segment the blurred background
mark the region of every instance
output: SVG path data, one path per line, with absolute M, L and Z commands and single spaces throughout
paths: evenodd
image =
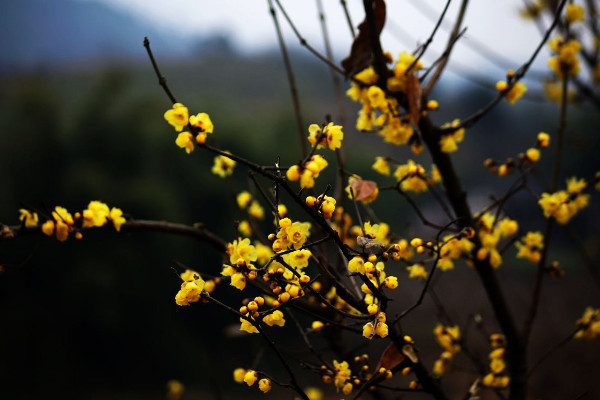
M 176 135 L 162 117 L 171 104 L 158 85 L 141 43 L 146 35 L 175 96 L 194 112 L 210 113 L 218 146 L 264 164 L 272 164 L 278 154 L 287 166 L 300 160 L 295 121 L 285 73 L 266 1 L 227 1 L 13 0 L 0 3 L 0 223 L 17 225 L 19 207 L 50 209 L 59 204 L 74 212 L 96 199 L 121 208 L 133 217 L 191 224 L 201 222 L 228 241 L 234 238 L 233 221 L 245 218 L 233 200 L 236 193 L 249 187 L 246 171 L 239 167 L 228 182 L 210 173 L 213 157 L 198 150 L 188 156 L 174 144 Z M 231 399 L 263 395 L 257 390 L 232 384 L 231 371 L 237 366 L 251 366 L 263 346 L 260 338 L 238 334 L 238 322 L 210 306 L 178 307 L 173 300 L 180 283 L 170 268 L 175 260 L 213 274 L 219 274 L 221 257 L 209 245 L 186 238 L 154 233 L 87 232 L 83 240 L 59 243 L 51 237 L 26 237 L 0 243 L 0 398 L 164 399 L 167 380 L 178 379 L 186 385 L 188 399 Z M 438 100 L 441 108 L 431 116 L 437 124 L 469 116 L 495 96 L 494 83 L 526 60 L 541 38 L 533 23 L 519 17 L 520 1 L 474 3 L 467 16 L 468 33 L 457 46 L 454 60 L 431 97 Z M 543 50 L 527 80 L 529 91 L 515 107 L 504 102 L 472 129 L 453 158 L 463 178 L 473 209 L 481 209 L 510 186 L 514 177 L 500 179 L 483 168 L 483 159 L 514 157 L 535 143 L 537 132 L 556 133 L 558 106 L 545 100 L 540 83 L 549 54 Z M 567 274 L 562 280 L 546 280 L 529 360 L 534 360 L 570 332 L 586 306 L 600 306 L 598 270 L 598 196 L 593 194 L 591 204 L 567 228 L 556 228 L 550 256 L 560 261 Z M 298 41 L 281 18 L 297 81 L 305 125 L 323 122 L 328 114 L 345 126 L 344 146 L 349 170 L 387 186 L 394 180 L 379 178 L 370 168 L 377 154 L 403 161 L 414 157 L 408 148 L 385 145 L 378 136 L 357 132 L 353 127 L 357 106 L 346 101 L 342 115 L 338 110 L 329 69 L 297 45 Z M 531 381 L 535 398 L 566 399 L 588 390 L 590 399 L 599 396 L 598 341 L 570 343 L 536 371 Z M 600 146 L 598 109 L 577 98 L 569 109 L 562 179 L 575 175 L 591 181 L 598 166 L 597 151 Z M 426 40 L 445 1 L 431 0 L 420 2 L 388 2 L 388 22 L 381 40 L 394 57 Z M 455 271 L 440 274 L 434 285 L 454 319 L 464 327 L 470 315 L 481 314 L 487 333 L 498 330 L 474 272 L 461 264 Z M 498 273 L 519 321 L 528 307 L 535 270 L 510 250 Z M 375 212 L 403 237 L 436 234 L 420 228 L 418 219 L 404 200 L 387 192 L 374 205 Z M 434 305 L 427 298 L 421 309 L 409 317 L 403 327 L 417 340 L 426 364 L 431 365 L 441 351 L 431 332 L 437 319 Z M 319 50 L 324 49 L 316 3 L 282 1 L 304 36 Z M 325 1 L 325 14 L 336 62 L 347 55 L 352 39 L 339 2 Z M 545 222 L 531 195 L 524 193 L 507 204 L 507 211 L 526 230 L 542 230 Z M 419 286 L 400 271 L 398 310 L 410 305 L 419 293 Z M 531 184 L 538 195 L 549 178 L 551 150 L 545 151 Z M 475 376 L 468 373 L 443 378 L 445 388 L 460 397 Z M 428 66 L 444 49 L 447 33 L 441 29 L 424 61 Z M 416 198 L 433 220 L 444 217 L 425 193 Z M 221 286 L 214 294 L 236 306 L 242 297 Z M 347 1 L 355 27 L 363 18 L 360 1 Z M 484 333 L 469 333 L 485 361 L 487 346 Z M 280 365 L 267 354 L 259 363 L 262 369 L 278 371 Z M 297 333 L 276 332 L 281 343 L 297 344 Z M 306 385 L 318 385 L 320 380 L 299 370 Z M 316 188 L 322 190 L 335 168 L 330 167 Z M 450 27 L 458 4 L 453 4 L 448 14 Z M 415 159 L 429 167 L 427 155 Z M 279 391 L 281 398 L 292 398 L 288 391 Z M 265 219 L 263 230 L 268 233 L 270 218 Z M 373 355 L 382 349 L 373 342 Z

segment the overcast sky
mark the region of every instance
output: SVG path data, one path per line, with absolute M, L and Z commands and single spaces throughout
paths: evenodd
M 271 48 L 277 45 L 272 19 L 269 14 L 267 0 L 80 0 L 101 2 L 136 15 L 140 19 L 150 21 L 158 27 L 202 38 L 215 33 L 224 33 L 231 37 L 236 48 L 246 52 L 254 52 Z M 518 10 L 523 3 L 519 0 L 471 0 L 466 17 L 467 34 L 464 42 L 476 38 L 513 60 L 515 68 L 524 62 L 539 42 L 540 35 L 534 24 L 519 17 Z M 447 0 L 387 0 L 387 22 L 382 39 L 384 49 L 389 51 L 396 57 L 399 52 L 413 49 L 417 44 L 426 40 L 434 26 L 434 21 L 426 17 L 413 3 L 424 3 L 430 8 L 441 11 Z M 321 50 L 323 42 L 317 16 L 317 0 L 280 0 L 306 40 Z M 339 0 L 322 0 L 332 41 L 338 57 L 346 54 L 352 41 Z M 494 67 L 470 48 L 459 42 L 454 59 L 476 70 Z M 361 0 L 347 0 L 354 26 L 358 25 L 364 16 Z M 431 48 L 439 53 L 444 47 L 447 35 L 445 31 L 440 30 Z M 456 17 L 460 0 L 453 0 L 445 20 L 450 24 Z M 297 43 L 282 17 L 280 23 L 285 29 L 284 34 L 289 43 Z M 543 53 L 538 65 L 543 66 L 548 58 Z M 431 61 L 436 58 L 431 53 L 424 61 Z M 401 32 L 409 32 L 411 38 Z

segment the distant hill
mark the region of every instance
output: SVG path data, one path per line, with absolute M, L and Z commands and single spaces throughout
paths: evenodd
M 172 32 L 167 32 L 157 29 L 147 22 L 136 18 L 132 15 L 111 8 L 107 5 L 91 1 L 61 0 L 9 0 L 0 2 L 0 69 L 48 65 L 59 65 L 100 60 L 108 58 L 117 59 L 135 59 L 144 56 L 142 44 L 144 36 L 149 37 L 155 49 L 165 56 L 174 57 L 186 55 L 193 51 L 197 52 L 202 44 L 189 37 L 182 37 Z M 212 38 L 206 42 L 207 47 L 215 46 Z

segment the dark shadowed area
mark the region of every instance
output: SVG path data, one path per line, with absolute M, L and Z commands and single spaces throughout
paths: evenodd
M 237 54 L 224 36 L 187 40 L 94 2 L 25 0 L 0 3 L 0 223 L 17 226 L 20 208 L 32 208 L 46 214 L 58 204 L 72 210 L 83 210 L 90 200 L 101 200 L 135 218 L 203 225 L 227 240 L 235 239 L 234 221 L 246 218 L 235 202 L 236 193 L 251 186 L 246 170 L 238 165 L 232 178 L 224 180 L 210 172 L 214 156 L 199 149 L 188 155 L 174 144 L 176 136 L 162 115 L 172 105 L 159 86 L 141 43 L 147 35 L 172 91 L 193 113 L 208 112 L 215 125 L 214 139 L 220 147 L 269 166 L 280 156 L 284 166 L 296 163 L 301 157 L 293 110 L 281 55 L 274 50 L 249 56 Z M 181 282 L 171 268 L 176 261 L 213 275 L 220 274 L 222 257 L 211 245 L 187 237 L 149 232 L 116 232 L 110 230 L 85 232 L 83 239 L 60 243 L 54 238 L 36 235 L 0 241 L 0 399 L 62 398 L 67 399 L 163 399 L 169 379 L 178 379 L 186 385 L 185 399 L 220 399 L 261 398 L 258 389 L 234 384 L 230 374 L 235 367 L 251 365 L 261 353 L 260 366 L 284 377 L 279 362 L 267 351 L 260 337 L 239 332 L 239 321 L 207 303 L 178 307 L 173 300 Z M 549 258 L 559 260 L 567 275 L 559 280 L 547 280 L 542 292 L 542 304 L 532 337 L 530 364 L 572 331 L 586 306 L 600 307 L 599 248 L 600 201 L 594 192 L 589 206 L 566 228 L 555 229 Z M 545 100 L 533 83 L 531 91 L 514 107 L 504 102 L 466 134 L 458 152 L 452 155 L 474 210 L 483 209 L 492 196 L 500 197 L 516 178 L 491 175 L 483 166 L 484 159 L 513 157 L 535 144 L 538 131 L 556 132 L 559 106 Z M 414 156 L 408 147 L 385 144 L 377 135 L 353 129 L 358 105 L 345 100 L 343 118 L 338 114 L 330 73 L 325 65 L 304 51 L 292 50 L 291 57 L 296 75 L 305 125 L 324 122 L 330 116 L 344 125 L 344 154 L 350 170 L 385 186 L 394 184 L 394 177 L 382 177 L 369 168 L 377 155 L 404 161 L 410 158 L 430 167 L 428 155 Z M 599 341 L 571 341 L 552 355 L 532 376 L 532 399 L 570 399 L 586 391 L 589 399 L 600 398 Z M 484 362 L 488 351 L 488 334 L 499 330 L 474 271 L 460 261 L 454 271 L 439 272 L 432 285 L 436 293 Z M 600 118 L 597 110 L 584 102 L 570 104 L 560 187 L 570 175 L 592 180 L 598 164 Z M 491 78 L 486 89 L 466 76 L 449 75 L 433 94 L 441 108 L 431 114 L 436 124 L 470 115 L 496 95 Z M 515 248 L 506 251 L 498 276 L 520 326 L 529 305 L 536 268 L 515 256 Z M 523 193 L 507 202 L 506 211 L 526 230 L 543 230 L 545 219 L 532 197 L 541 193 L 550 175 L 551 149 L 546 151 L 529 182 L 535 193 Z M 372 207 L 372 213 L 386 221 L 401 237 L 435 237 L 436 231 L 422 227 L 411 206 L 396 193 L 384 192 Z M 439 316 L 431 297 L 426 297 L 422 307 L 401 323 L 403 330 L 415 339 L 425 365 L 431 367 L 442 351 L 431 332 Z M 456 371 L 442 377 L 442 385 L 453 398 L 461 398 L 478 373 L 469 359 L 461 353 L 455 361 Z M 408 279 L 407 272 L 391 264 L 390 271 L 400 279 L 391 313 L 409 307 L 418 296 L 423 283 Z M 301 339 L 297 331 L 281 329 L 272 333 L 295 368 Z M 434 200 L 425 193 L 414 196 L 422 210 L 435 221 L 445 218 Z M 218 286 L 213 296 L 234 305 L 253 293 L 234 293 L 224 285 Z M 351 337 L 333 338 L 349 351 L 365 352 L 364 341 Z M 319 376 L 297 367 L 304 386 L 320 386 Z M 335 168 L 329 168 L 317 182 L 316 194 L 335 179 Z M 274 387 L 273 398 L 294 398 L 290 391 Z M 263 232 L 273 231 L 270 214 L 259 225 Z M 375 339 L 369 350 L 375 360 L 382 347 Z M 325 398 L 341 398 L 330 384 Z M 315 338 L 317 348 L 327 348 L 327 341 Z M 297 315 L 306 326 L 312 321 L 311 316 Z M 290 212 L 302 219 L 300 209 L 290 205 Z M 483 318 L 480 326 L 471 322 L 474 314 Z M 481 398 L 499 399 L 488 390 Z M 429 398 L 415 393 L 401 398 Z M 384 392 L 380 399 L 398 398 Z M 407 386 L 407 377 L 397 380 Z

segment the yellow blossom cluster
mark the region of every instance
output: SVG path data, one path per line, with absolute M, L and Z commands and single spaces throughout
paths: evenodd
M 97 227 L 101 227 L 111 223 L 117 231 L 120 231 L 122 225 L 126 222 L 121 209 L 114 207 L 110 208 L 105 203 L 98 201 L 91 201 L 86 209 L 81 212 L 77 212 L 74 216 L 64 208 L 59 206 L 55 207 L 51 214 L 52 218 L 45 221 L 41 227 L 42 232 L 48 236 L 55 234 L 57 239 L 61 241 L 67 240 L 69 233 L 74 232 L 77 239 L 81 239 L 82 235 L 81 230 Z M 38 214 L 29 210 L 20 209 L 20 220 L 24 222 L 25 226 L 30 227 L 37 226 L 39 222 Z
M 291 248 L 298 250 L 302 247 L 310 235 L 311 224 L 307 222 L 293 222 L 288 218 L 284 218 L 279 221 L 279 230 L 274 238 L 272 246 L 273 251 L 278 252 Z
M 189 112 L 187 107 L 180 103 L 175 103 L 172 107 L 163 114 L 165 119 L 179 133 L 175 141 L 177 146 L 184 149 L 189 154 L 195 149 L 194 141 L 200 145 L 205 144 L 207 133 L 213 134 L 214 126 L 210 119 L 209 115 L 205 113 L 200 113 L 196 115 L 189 116 Z M 188 125 L 192 132 L 182 131 Z
M 490 361 L 489 367 L 491 372 L 484 376 L 482 380 L 483 385 L 490 387 L 499 389 L 506 388 L 509 384 L 510 380 L 509 376 L 505 375 L 506 364 L 504 360 L 505 352 L 505 340 L 503 335 L 499 334 L 492 334 L 490 338 L 492 350 L 489 355 Z
M 236 368 L 233 372 L 233 377 L 235 382 L 240 383 L 246 383 L 249 387 L 252 386 L 258 381 L 258 388 L 264 393 L 268 393 L 271 389 L 271 380 L 267 378 L 258 379 L 258 374 L 257 372 L 251 369 Z
M 537 162 L 538 162 L 541 157 L 541 149 L 546 149 L 549 147 L 550 137 L 546 132 L 539 132 L 537 136 L 536 144 L 525 151 L 525 153 L 520 153 L 518 157 L 519 161 L 519 166 L 528 167 Z M 505 162 L 499 162 L 489 158 L 484 161 L 483 165 L 492 173 L 502 177 L 511 174 L 516 170 L 517 164 L 513 158 L 507 158 Z
M 544 94 L 548 100 L 559 104 L 562 100 L 563 85 L 554 77 L 544 79 L 542 83 L 543 87 L 542 87 Z M 576 91 L 571 87 L 569 87 L 567 93 L 567 101 L 574 101 L 576 98 Z M 598 68 L 599 76 L 598 80 L 600 80 L 600 68 Z
M 567 224 L 573 216 L 575 216 L 579 211 L 587 206 L 589 202 L 590 195 L 582 193 L 587 186 L 587 182 L 583 178 L 579 179 L 575 177 L 572 177 L 567 180 L 567 191 L 563 190 L 553 193 L 542 193 L 541 197 L 537 202 L 543 210 L 545 218 L 554 217 L 559 224 Z
M 353 386 L 351 382 L 350 383 L 352 373 L 351 372 L 348 362 L 344 361 L 340 362 L 334 359 L 333 363 L 335 370 L 335 374 L 333 378 L 333 382 L 337 389 L 342 389 L 343 393 L 347 395 L 351 393 Z
M 313 147 L 316 146 L 317 149 L 327 147 L 331 150 L 335 150 L 341 147 L 341 143 L 344 135 L 342 131 L 342 126 L 335 125 L 331 121 L 322 129 L 318 124 L 311 124 L 309 127 L 309 133 L 308 140 Z
M 577 76 L 580 70 L 580 63 L 578 58 L 578 54 L 582 47 L 579 41 L 575 39 L 570 39 L 565 42 L 561 36 L 556 36 L 548 42 L 550 48 L 556 55 L 550 58 L 548 62 L 548 66 L 556 75 L 559 79 L 563 79 L 564 75 L 569 76 Z
M 400 188 L 404 191 L 411 191 L 418 193 L 427 190 L 427 181 L 425 178 L 426 170 L 420 165 L 409 159 L 406 164 L 399 165 L 394 172 L 394 176 L 400 184 Z
M 186 306 L 191 303 L 199 301 L 201 294 L 205 286 L 205 282 L 196 271 L 190 270 L 189 269 L 179 275 L 182 280 L 181 287 L 175 297 L 176 304 L 182 306 Z
M 255 266 L 251 263 L 257 260 L 257 254 L 255 246 L 253 246 L 248 238 L 242 239 L 241 238 L 230 243 L 228 243 L 226 252 L 229 257 L 230 264 L 224 264 L 221 274 L 222 276 L 231 277 L 230 285 L 235 287 L 240 290 L 244 289 L 246 285 L 246 279 L 255 279 L 257 275 Z
M 366 323 L 363 327 L 363 336 L 370 340 L 375 336 L 380 336 L 378 337 L 385 338 L 388 334 L 388 326 L 386 323 L 386 314 L 383 312 L 378 312 L 374 321 Z
M 282 256 L 282 263 L 274 259 L 268 266 L 267 273 L 263 275 L 263 280 L 269 284 L 269 287 L 276 298 L 271 301 L 272 307 L 277 307 L 293 299 L 301 297 L 305 295 L 305 288 L 310 282 L 310 276 L 306 275 L 302 270 L 308 265 L 308 261 L 312 254 L 308 249 L 301 249 Z M 312 287 L 314 288 L 321 284 L 317 282 L 313 282 Z
M 531 263 L 536 264 L 540 261 L 544 244 L 544 238 L 541 232 L 537 231 L 535 232 L 529 232 L 518 241 L 515 244 L 518 250 L 516 257 L 528 259 Z
M 522 97 L 527 90 L 525 83 L 518 81 L 513 84 L 509 90 L 509 84 L 505 81 L 498 81 L 496 84 L 496 89 L 503 94 L 505 98 L 511 105 L 516 103 L 517 100 Z
M 331 219 L 334 213 L 336 204 L 336 200 L 332 197 L 324 195 L 320 195 L 317 199 L 313 196 L 308 196 L 305 201 L 309 207 L 318 207 L 318 208 L 322 215 L 326 219 Z
M 414 264 L 406 267 L 406 269 L 409 273 L 409 279 L 419 279 L 423 280 L 427 279 L 428 275 L 428 273 L 422 264 L 418 263 Z
M 489 258 L 489 262 L 492 267 L 496 268 L 502 264 L 502 258 L 496 247 L 500 239 L 506 237 L 513 235 L 517 232 L 519 227 L 517 221 L 506 218 L 499 220 L 498 221 L 496 216 L 486 212 L 478 218 L 478 228 L 477 230 L 482 247 L 478 249 L 476 256 L 478 260 L 484 260 Z
M 23 223 L 25 227 L 29 227 L 28 228 L 37 226 L 39 222 L 39 218 L 37 213 L 29 210 L 27 209 L 21 209 L 19 210 L 20 214 L 19 219 Z
M 448 235 L 443 238 L 443 242 L 439 246 L 440 257 L 438 261 L 437 268 L 444 270 L 449 270 L 454 269 L 454 261 L 466 254 L 468 254 L 474 249 L 474 243 L 465 237 L 457 237 L 453 235 Z
M 356 128 L 362 131 L 371 131 L 378 127 L 378 134 L 383 137 L 385 142 L 397 145 L 403 145 L 409 143 L 414 133 L 411 122 L 410 117 L 401 117 L 398 113 L 398 103 L 396 99 L 387 95 L 383 89 L 375 85 L 379 78 L 372 67 L 368 67 L 354 76 L 354 80 L 361 83 L 351 82 L 351 88 L 345 93 L 354 101 L 360 102 L 362 106 L 358 113 Z M 412 83 L 417 80 L 415 72 L 423 67 L 422 63 L 416 60 L 415 56 L 406 52 L 402 52 L 393 69 L 394 75 L 387 79 L 386 90 L 390 92 L 407 92 Z M 408 69 L 412 65 L 410 72 Z
M 50 236 L 55 232 L 56 238 L 60 241 L 64 241 L 68 238 L 69 232 L 73 229 L 74 221 L 72 215 L 64 208 L 57 205 L 52 213 L 52 219 L 47 220 L 42 226 L 42 230 L 44 234 Z
M 580 329 L 575 333 L 575 338 L 582 339 L 582 338 L 590 340 L 595 338 L 600 335 L 600 309 L 595 309 L 591 307 L 587 307 L 584 312 L 581 318 L 577 320 L 576 324 Z
M 446 153 L 450 153 L 458 150 L 457 143 L 463 142 L 465 132 L 465 128 L 459 128 L 460 124 L 460 119 L 455 119 L 450 123 L 446 123 L 441 126 L 442 129 L 446 129 L 457 128 L 457 129 L 452 129 L 450 133 L 442 135 L 439 142 L 440 148 L 442 152 Z
M 460 351 L 460 346 L 459 342 L 460 338 L 460 331 L 458 326 L 445 326 L 441 324 L 437 324 L 434 329 L 434 334 L 437 342 L 444 350 L 439 359 L 434 362 L 433 372 L 437 375 L 442 375 L 447 369 L 454 355 Z
M 287 179 L 291 181 L 300 181 L 301 188 L 310 188 L 314 187 L 316 177 L 317 179 L 321 171 L 327 167 L 328 163 L 321 155 L 313 155 L 308 161 L 302 164 L 291 166 L 286 172 Z

